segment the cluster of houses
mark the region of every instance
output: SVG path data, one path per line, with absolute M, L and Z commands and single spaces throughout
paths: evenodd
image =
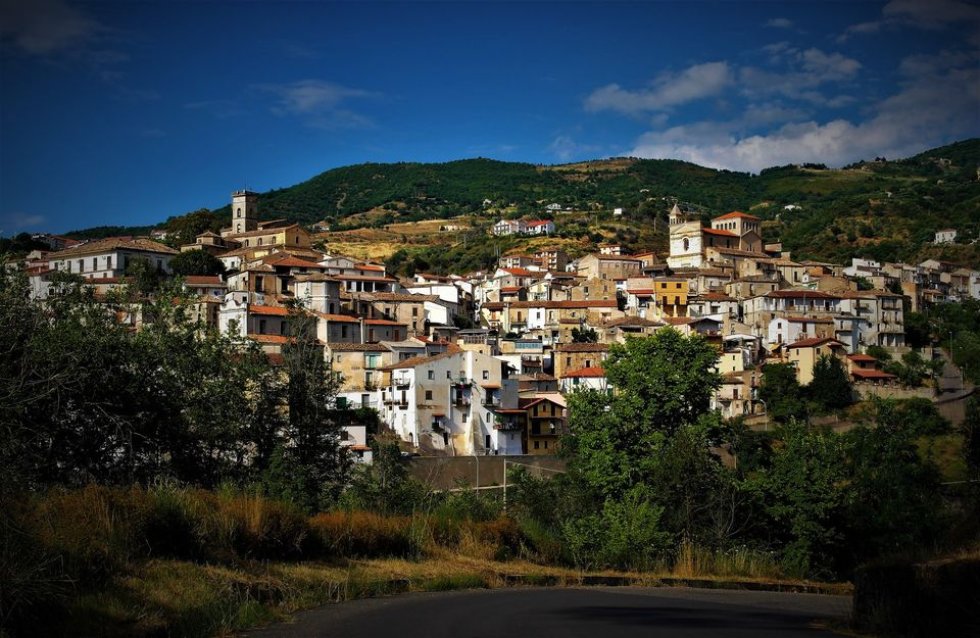
M 602 366 L 612 344 L 667 328 L 702 336 L 717 347 L 723 384 L 714 396 L 714 407 L 727 417 L 762 414 L 766 406 L 757 398 L 763 363 L 792 362 L 803 385 L 812 380 L 815 363 L 824 354 L 840 357 L 858 387 L 894 382 L 865 351 L 874 344 L 899 355 L 908 350 L 904 340 L 903 297 L 915 308 L 933 302 L 980 298 L 980 272 L 930 260 L 916 266 L 855 259 L 850 266 L 795 260 L 777 244 L 763 244 L 758 217 L 736 211 L 714 218 L 708 228 L 675 206 L 671 212 L 669 254 L 624 254 L 619 245 L 603 244 L 599 252 L 575 258 L 558 249 L 502 256 L 495 270 L 448 276 L 422 274 L 400 279 L 388 274 L 384 266 L 313 249 L 308 230 L 282 220 L 259 221 L 256 193 L 233 192 L 231 225 L 219 233 L 206 232 L 178 250 L 148 238 L 123 237 L 70 244 L 48 253 L 32 253 L 24 263 L 35 296 L 45 297 L 58 270 L 82 275 L 100 292 L 125 284 L 127 264 L 139 257 L 167 275 L 172 257 L 182 251 L 203 250 L 215 255 L 227 267 L 225 277 L 186 277 L 183 284 L 196 295 L 197 317 L 222 331 L 255 340 L 275 363 L 290 338 L 290 300 L 315 320 L 317 338 L 340 384 L 339 404 L 377 409 L 382 421 L 411 448 L 426 455 L 553 454 L 567 425 L 566 395 L 584 387 L 612 393 Z M 506 221 L 493 231 L 553 233 L 553 223 Z M 366 449 L 362 433 L 354 433 L 350 441 L 357 451 Z

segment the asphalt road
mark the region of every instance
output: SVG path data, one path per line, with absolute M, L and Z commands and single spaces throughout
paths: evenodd
M 388 598 L 353 601 L 297 614 L 293 622 L 246 633 L 249 638 L 498 638 L 703 638 L 836 636 L 832 632 L 820 629 L 822 621 L 846 619 L 851 607 L 850 598 L 826 595 L 674 588 L 589 588 L 533 588 L 404 595 Z

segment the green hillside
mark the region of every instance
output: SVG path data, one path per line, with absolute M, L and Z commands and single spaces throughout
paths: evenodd
M 675 199 L 691 210 L 699 211 L 704 219 L 733 210 L 751 211 L 765 220 L 765 239 L 782 241 L 795 257 L 842 261 L 858 255 L 887 260 L 911 260 L 932 256 L 980 267 L 977 245 L 967 243 L 980 234 L 980 182 L 976 171 L 980 160 L 980 139 L 970 139 L 904 159 L 859 162 L 842 169 L 827 169 L 820 165 L 789 166 L 766 169 L 758 175 L 711 169 L 680 161 L 619 158 L 553 166 L 471 159 L 438 164 L 405 163 L 355 165 L 329 170 L 299 184 L 261 194 L 259 207 L 263 218 L 285 218 L 305 224 L 326 220 L 336 230 L 478 213 L 490 220 L 500 216 L 544 215 L 544 205 L 555 202 L 575 210 L 593 212 L 595 224 L 637 228 L 663 219 Z M 665 250 L 663 233 L 626 233 L 631 249 Z M 940 249 L 929 245 L 937 228 L 956 227 L 964 243 Z M 626 209 L 624 218 L 611 218 L 614 206 Z M 228 207 L 212 211 L 220 220 L 227 214 Z M 179 217 L 168 220 L 168 225 L 181 224 Z

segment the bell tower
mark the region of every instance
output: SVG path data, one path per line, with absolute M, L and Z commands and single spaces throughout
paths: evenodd
M 257 205 L 258 193 L 243 189 L 232 193 L 232 234 L 237 234 L 258 229 L 258 214 Z

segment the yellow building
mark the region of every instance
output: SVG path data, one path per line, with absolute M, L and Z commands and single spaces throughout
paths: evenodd
M 688 279 L 672 277 L 661 277 L 652 279 L 654 286 L 654 300 L 660 316 L 677 317 L 686 316 L 687 312 L 689 289 Z
M 793 364 L 796 369 L 797 380 L 802 385 L 808 385 L 814 378 L 814 368 L 820 357 L 826 355 L 836 357 L 845 363 L 847 369 L 846 358 L 847 353 L 845 344 L 835 339 L 829 338 L 814 338 L 802 339 L 786 346 L 785 355 L 786 361 Z

